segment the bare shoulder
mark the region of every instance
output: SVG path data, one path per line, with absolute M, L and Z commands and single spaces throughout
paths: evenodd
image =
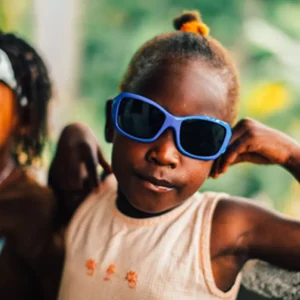
M 249 218 L 252 219 L 253 217 L 256 218 L 257 214 L 272 213 L 276 213 L 276 212 L 265 208 L 261 205 L 254 202 L 255 201 L 250 199 L 234 196 L 229 196 L 231 197 L 221 199 L 217 204 L 214 216 L 217 219 L 226 220 L 232 223 L 239 222 L 243 220 L 245 221 Z
M 6 209 L 14 208 L 14 210 L 28 210 L 30 211 L 39 210 L 44 207 L 52 210 L 55 205 L 55 199 L 53 194 L 51 190 L 47 187 L 40 184 L 31 176 L 26 172 L 22 170 L 17 170 L 13 180 L 1 189 L 1 195 L 0 200 L 3 205 Z
M 216 241 L 217 249 L 221 249 L 223 252 L 225 248 L 229 251 L 247 253 L 251 250 L 250 248 L 257 244 L 265 241 L 272 236 L 278 235 L 284 232 L 300 225 L 299 221 L 295 220 L 275 211 L 275 210 L 265 208 L 253 202 L 252 200 L 238 197 L 232 197 L 220 200 L 215 210 L 212 226 L 212 242 Z
M 19 170 L 15 175 L 14 179 L 2 188 L 0 196 L 0 214 L 1 224 L 0 229 L 4 236 L 9 237 L 9 239 L 16 249 L 16 253 L 23 257 L 34 257 L 36 253 L 40 251 L 48 242 L 52 235 L 56 211 L 56 201 L 51 191 L 46 187 L 41 185 L 23 170 Z
M 57 203 L 53 193 L 51 189 L 41 184 L 30 175 L 31 174 L 24 173 L 23 180 L 16 186 L 16 190 L 22 199 L 23 199 L 24 205 L 30 205 L 31 210 L 36 212 L 36 213 L 40 212 L 41 216 L 44 217 L 50 218 L 52 213 L 56 208 Z
M 243 253 L 247 253 L 249 241 L 250 240 L 253 232 L 257 230 L 263 220 L 271 219 L 279 215 L 274 211 L 269 210 L 257 204 L 253 203 L 253 201 L 249 199 L 231 196 L 229 198 L 225 198 L 220 200 L 217 205 L 214 213 L 212 225 L 212 241 L 215 250 L 211 253 L 217 255 L 220 253 L 229 252 L 234 254 Z
M 216 274 L 220 273 L 222 262 L 231 257 L 234 273 L 232 274 L 237 274 L 248 259 L 259 259 L 289 270 L 300 270 L 300 224 L 299 220 L 288 217 L 274 211 L 255 204 L 248 200 L 232 197 L 233 198 L 220 200 L 217 206 L 213 217 L 211 237 L 211 253 Z

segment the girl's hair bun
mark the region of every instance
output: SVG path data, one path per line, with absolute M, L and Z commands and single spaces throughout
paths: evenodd
M 201 17 L 200 12 L 196 11 L 184 11 L 183 13 L 178 16 L 173 20 L 173 24 L 176 30 L 181 30 L 182 26 L 186 23 L 193 21 L 200 22 L 198 23 L 203 23 Z

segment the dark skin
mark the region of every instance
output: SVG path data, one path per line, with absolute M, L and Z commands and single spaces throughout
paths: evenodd
M 289 171 L 299 180 L 300 160 L 298 159 L 300 151 L 298 145 L 283 134 L 251 120 L 244 120 L 235 127 L 231 145 L 226 154 L 212 167 L 212 162 L 198 161 L 184 156 L 177 150 L 171 130 L 166 131 L 158 140 L 150 144 L 143 144 L 132 141 L 116 133 L 112 140 L 114 144 L 112 166 L 122 191 L 131 204 L 143 211 L 158 212 L 177 206 L 197 191 L 210 174 L 216 176 L 226 171 L 229 166 L 235 163 L 243 162 L 279 164 Z M 265 260 L 284 268 L 300 269 L 300 264 L 295 263 L 299 260 L 300 236 L 300 223 L 286 219 L 249 203 L 240 202 L 233 199 L 221 201 L 217 207 L 213 221 L 211 244 L 212 265 L 216 284 L 221 290 L 226 291 L 232 286 L 238 273 L 247 259 L 258 258 Z M 226 104 L 226 94 L 221 82 L 212 80 L 213 72 L 207 72 L 207 67 L 196 60 L 185 65 L 179 65 L 176 71 L 168 75 L 168 69 L 158 77 L 157 73 L 151 78 L 146 78 L 147 84 L 140 83 L 132 92 L 140 94 L 154 100 L 173 114 L 181 116 L 198 114 L 211 116 L 230 122 L 224 108 Z M 139 185 L 139 179 L 134 176 L 138 172 L 170 181 L 175 185 L 175 189 L 162 195 L 149 192 Z M 175 84 L 180 81 L 180 85 Z
M 217 177 L 223 173 L 232 165 L 243 162 L 263 164 L 278 164 L 291 173 L 298 182 L 300 178 L 300 148 L 298 144 L 282 133 L 249 119 L 242 120 L 233 129 L 233 137 L 226 153 L 215 162 L 208 162 L 192 159 L 182 155 L 176 147 L 172 131 L 168 130 L 152 143 L 144 144 L 136 142 L 122 136 L 114 131 L 110 115 L 111 102 L 107 103 L 106 140 L 113 143 L 112 164 L 114 174 L 119 182 L 120 194 L 117 203 L 127 201 L 133 208 L 128 208 L 128 204 L 123 205 L 128 214 L 132 213 L 139 217 L 155 215 L 173 208 L 181 204 L 199 189 L 208 177 Z M 257 258 L 290 270 L 300 270 L 300 223 L 246 201 L 240 201 L 236 197 L 219 201 L 213 217 L 211 240 L 211 263 L 216 284 L 220 290 L 227 291 L 232 287 L 238 274 L 247 260 Z M 140 80 L 130 92 L 136 93 L 154 100 L 174 115 L 207 115 L 232 123 L 227 113 L 227 108 L 230 103 L 226 96 L 226 82 L 219 81 L 217 71 L 212 70 L 200 61 L 195 60 L 180 64 L 175 62 L 169 67 L 162 68 L 154 74 Z M 165 193 L 157 193 L 145 188 L 145 183 L 149 177 L 168 181 L 172 188 Z M 134 212 L 134 207 L 139 213 Z
M 25 129 L 19 122 L 19 115 L 14 94 L 5 84 L 0 83 L 0 106 L 4 109 L 0 109 L 0 174 L 10 165 L 14 166 L 10 173 L 0 184 L 0 237 L 4 237 L 6 242 L 0 257 L 0 297 L 4 299 L 16 300 L 27 299 L 56 299 L 63 259 L 63 253 L 62 238 L 56 230 L 54 222 L 54 216 L 56 212 L 56 202 L 50 190 L 41 186 L 36 182 L 19 166 L 14 161 L 13 156 L 14 134 Z M 25 130 L 31 130 L 30 126 Z
M 111 168 L 108 162 L 106 161 L 94 135 L 88 127 L 81 123 L 74 123 L 64 128 L 61 134 L 58 144 L 56 153 L 49 170 L 48 184 L 52 189 L 59 200 L 59 211 L 57 221 L 60 227 L 68 224 L 76 209 L 91 191 L 98 187 L 100 178 L 97 166 L 101 166 L 104 173 L 111 173 Z
M 83 124 L 74 124 L 62 132 L 61 139 L 65 139 L 65 135 L 73 137 L 68 140 L 68 146 L 61 149 L 59 144 L 58 151 L 51 168 L 59 174 L 58 178 L 63 182 L 68 191 L 72 189 L 72 193 L 65 192 L 61 195 L 61 190 L 55 186 L 59 201 L 56 200 L 51 190 L 40 185 L 29 176 L 22 167 L 16 164 L 13 159 L 14 137 L 16 133 L 34 130 L 30 124 L 25 127 L 19 122 L 19 113 L 16 103 L 15 95 L 9 87 L 0 81 L 0 175 L 11 164 L 15 167 L 6 179 L 0 183 L 0 237 L 5 239 L 5 245 L 0 255 L 0 299 L 17 300 L 27 299 L 34 300 L 47 299 L 52 300 L 57 299 L 57 295 L 64 258 L 63 234 L 65 226 L 74 212 L 72 209 L 77 206 L 98 183 L 95 168 L 100 162 L 109 173 L 110 168 L 104 159 L 92 133 Z M 62 170 L 58 162 L 61 153 L 67 153 L 68 157 L 63 161 L 67 163 Z M 83 181 L 73 180 L 79 176 Z M 81 166 L 81 161 L 86 161 L 85 165 Z M 52 177 L 54 184 L 59 182 Z M 95 155 L 95 161 L 89 159 Z M 96 145 L 94 150 L 90 145 Z M 62 201 L 67 197 L 68 201 Z
M 1 273 L 0 278 L 0 287 L 1 295 L 6 299 L 56 299 L 57 288 L 59 283 L 60 274 L 63 261 L 63 256 L 62 237 L 55 233 L 54 223 L 55 203 L 54 198 L 50 190 L 44 187 L 40 186 L 33 180 L 28 177 L 24 171 L 18 168 L 12 174 L 1 187 L 0 198 L 0 236 L 6 238 L 6 243 L 0 258 Z
M 218 287 L 223 290 L 228 290 L 245 262 L 249 259 L 260 259 L 289 270 L 300 270 L 299 258 L 300 240 L 299 236 L 300 222 L 288 218 L 257 206 L 249 202 L 240 202 L 237 197 L 221 201 L 217 207 L 214 217 L 212 231 L 212 241 L 211 250 L 213 271 Z M 230 146 L 225 154 L 214 164 L 211 176 L 217 177 L 226 171 L 231 165 L 242 162 L 247 162 L 266 165 L 271 164 L 276 164 L 280 165 L 290 172 L 299 183 L 300 177 L 299 169 L 300 155 L 299 145 L 287 136 L 282 133 L 250 119 L 244 119 L 235 126 Z M 225 252 L 220 256 L 220 248 Z
M 124 137 L 117 133 L 110 139 L 114 144 L 112 156 L 112 165 L 114 173 L 118 180 L 121 191 L 131 204 L 143 211 L 154 213 L 167 210 L 179 205 L 195 193 L 208 177 L 212 166 L 212 162 L 194 160 L 182 155 L 178 150 L 174 142 L 173 135 L 173 131 L 170 129 L 163 133 L 161 137 L 151 144 L 144 144 L 136 142 Z M 206 86 L 211 82 L 211 77 L 200 72 L 198 68 L 186 68 L 179 64 L 175 69 L 162 68 L 159 72 L 159 78 L 156 74 L 143 80 L 135 90 L 130 91 L 147 97 L 154 100 L 174 115 L 182 116 L 194 114 L 196 113 L 213 116 L 220 118 L 225 104 L 225 99 L 219 107 L 219 111 L 216 113 L 216 104 L 219 98 L 219 93 L 210 93 Z M 167 180 L 172 187 L 168 193 L 153 193 L 143 187 L 143 180 L 148 176 L 161 180 Z M 214 90 L 226 91 L 212 82 Z M 182 82 L 175 89 L 176 82 Z

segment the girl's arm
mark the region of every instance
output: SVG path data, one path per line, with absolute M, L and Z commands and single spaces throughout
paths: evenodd
M 266 126 L 252 119 L 242 119 L 233 129 L 233 135 L 229 146 L 225 153 L 215 162 L 211 171 L 211 177 L 216 178 L 227 171 L 228 168 L 232 165 L 245 162 L 264 165 L 279 165 L 288 170 L 293 175 L 296 180 L 300 182 L 300 144 L 285 134 L 272 128 Z
M 283 215 L 256 205 L 249 201 L 238 198 L 233 198 L 222 200 L 218 205 L 215 213 L 216 217 L 217 226 L 222 227 L 222 237 L 231 243 L 230 248 L 235 249 L 235 253 L 242 257 L 240 268 L 245 260 L 254 259 L 263 260 L 281 268 L 293 271 L 300 271 L 300 222 L 297 220 L 283 216 Z
M 101 179 L 98 173 L 98 168 L 100 165 L 105 173 L 111 173 L 111 167 L 105 159 L 103 154 L 94 135 L 88 127 L 81 123 L 74 123 L 66 127 L 62 132 L 58 143 L 57 150 L 49 171 L 49 177 L 48 181 L 49 185 L 53 190 L 57 198 L 59 203 L 61 219 L 64 224 L 67 224 L 76 209 L 91 191 L 96 188 L 101 184 Z
M 296 220 L 258 206 L 249 201 L 241 201 L 237 198 L 231 198 L 220 202 L 217 207 L 216 212 L 215 224 L 222 226 L 228 241 L 239 241 L 234 251 L 242 256 L 241 265 L 244 263 L 245 259 L 251 259 L 255 258 L 266 261 L 279 267 L 291 270 L 300 270 L 300 222 Z M 297 181 L 300 181 L 300 148 L 299 144 L 283 133 L 268 127 L 256 121 L 249 119 L 244 119 L 237 124 L 233 130 L 233 136 L 230 145 L 225 153 L 219 160 L 215 162 L 211 174 L 212 177 L 216 177 L 225 172 L 231 165 L 242 162 L 249 162 L 259 164 L 278 164 L 287 170 L 294 176 Z

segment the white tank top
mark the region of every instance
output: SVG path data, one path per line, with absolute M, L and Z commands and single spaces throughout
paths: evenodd
M 66 238 L 66 258 L 60 292 L 58 300 L 176 300 L 199 299 L 203 300 L 220 299 L 236 299 L 240 283 L 240 274 L 231 290 L 225 293 L 219 290 L 215 284 L 211 267 L 210 250 L 210 235 L 213 212 L 219 199 L 224 198 L 224 194 L 210 193 L 197 193 L 180 206 L 163 215 L 151 218 L 141 219 L 136 219 L 123 215 L 116 207 L 117 183 L 112 174 L 106 180 L 100 190 L 90 195 L 78 209 L 69 226 Z

